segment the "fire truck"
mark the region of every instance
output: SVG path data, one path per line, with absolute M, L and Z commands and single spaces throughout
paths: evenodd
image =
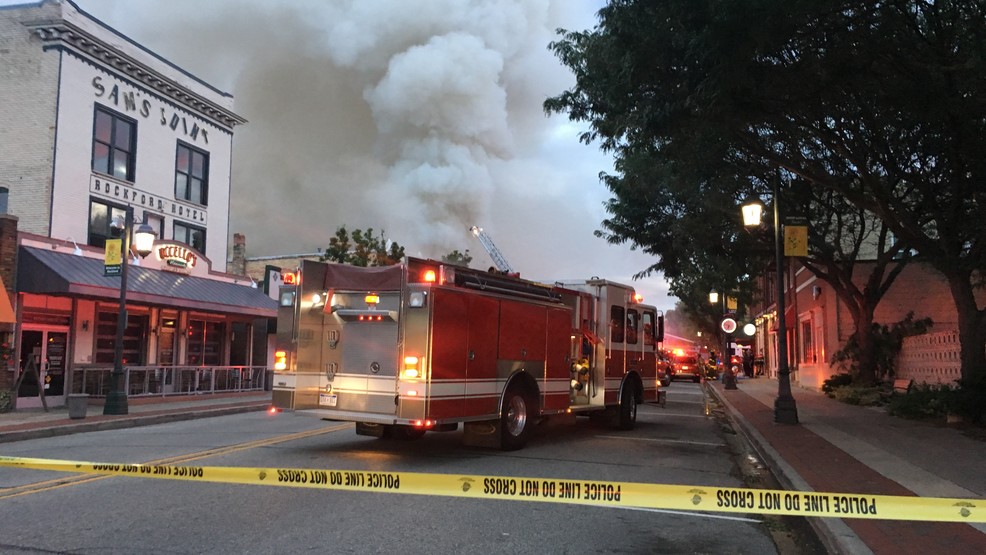
M 356 434 L 413 440 L 428 431 L 455 431 L 462 423 L 464 444 L 510 450 L 522 448 L 536 423 L 551 416 L 588 415 L 625 430 L 634 428 L 638 403 L 662 401 L 656 369 L 656 354 L 663 337 L 663 315 L 652 306 L 641 304 L 632 287 L 596 278 L 548 285 L 491 270 L 485 271 L 409 257 L 403 264 L 385 267 L 360 267 L 304 260 L 296 273 L 287 274 L 279 296 L 272 411 L 297 413 L 327 420 L 355 422 Z

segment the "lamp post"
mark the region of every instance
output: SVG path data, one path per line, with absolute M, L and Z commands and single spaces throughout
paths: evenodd
M 125 386 L 123 363 L 123 346 L 125 331 L 127 323 L 127 312 L 126 308 L 128 273 L 131 245 L 131 235 L 134 236 L 135 250 L 143 258 L 153 250 L 153 244 L 156 233 L 148 224 L 142 223 L 134 233 L 133 227 L 134 212 L 132 206 L 127 206 L 124 221 L 115 220 L 110 226 L 121 231 L 122 235 L 120 296 L 116 338 L 114 346 L 114 366 L 110 376 L 110 389 L 107 393 L 104 406 L 103 415 L 123 415 L 128 414 L 128 396 Z
M 784 259 L 781 230 L 778 183 L 775 179 L 773 186 L 773 211 L 777 297 L 778 329 L 777 341 L 778 349 L 778 393 L 774 405 L 774 418 L 776 423 L 791 424 L 798 424 L 798 415 L 796 403 L 791 391 L 790 374 L 787 349 L 787 333 L 785 317 L 784 282 L 784 271 L 783 267 Z M 758 203 L 747 203 L 742 208 L 744 224 L 748 226 L 755 226 L 760 224 L 762 212 L 762 206 Z

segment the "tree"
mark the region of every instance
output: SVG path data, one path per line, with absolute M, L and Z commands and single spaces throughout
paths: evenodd
M 566 33 L 551 48 L 576 73 L 577 87 L 545 102 L 548 111 L 568 111 L 570 119 L 591 122 L 583 141 L 597 140 L 616 156 L 619 178 L 636 175 L 626 171 L 657 161 L 671 180 L 699 187 L 714 182 L 716 190 L 738 189 L 750 195 L 765 196 L 769 176 L 784 178 L 788 195 L 796 184 L 815 192 L 826 191 L 868 217 L 876 217 L 886 229 L 876 232 L 890 248 L 902 241 L 923 259 L 945 275 L 957 307 L 964 379 L 986 375 L 986 312 L 977 305 L 974 294 L 982 287 L 986 254 L 986 227 L 979 216 L 986 198 L 986 156 L 986 103 L 981 92 L 986 84 L 986 8 L 982 2 L 955 0 L 928 2 L 913 0 L 848 2 L 805 0 L 715 1 L 711 2 L 614 0 L 599 12 L 601 22 L 593 31 Z M 871 294 L 884 289 L 896 266 L 888 262 L 888 271 L 872 284 Z M 892 247 L 883 253 L 893 261 Z
M 469 267 L 469 264 L 472 262 L 473 258 L 469 253 L 468 249 L 463 253 L 456 249 L 441 257 L 441 262 L 464 267 Z
M 387 240 L 382 230 L 380 236 L 375 236 L 372 227 L 366 230 L 356 229 L 350 234 L 343 225 L 337 229 L 335 236 L 330 239 L 329 244 L 320 260 L 360 266 L 387 266 L 399 263 L 405 254 L 404 247 L 392 241 Z

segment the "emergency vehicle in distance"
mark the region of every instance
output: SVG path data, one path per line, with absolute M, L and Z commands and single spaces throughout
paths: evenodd
M 663 313 L 641 303 L 631 287 L 596 278 L 548 285 L 497 272 L 472 269 L 411 257 L 401 264 L 387 267 L 360 267 L 304 260 L 297 273 L 289 275 L 280 289 L 272 401 L 272 411 L 291 411 L 328 420 L 356 422 L 356 434 L 407 439 L 419 438 L 427 431 L 454 431 L 463 423 L 465 444 L 511 450 L 522 448 L 537 420 L 555 415 L 587 415 L 601 418 L 622 429 L 634 428 L 639 403 L 663 400 L 658 381 L 656 353 L 663 338 Z

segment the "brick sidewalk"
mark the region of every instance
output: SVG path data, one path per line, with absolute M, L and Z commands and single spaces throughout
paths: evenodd
M 815 490 L 824 492 L 914 496 L 913 492 L 880 474 L 803 426 L 793 426 L 774 423 L 772 409 L 741 390 L 728 392 L 728 401 L 782 458 Z M 925 554 L 930 553 L 986 553 L 986 535 L 966 524 L 911 521 L 844 519 L 844 521 L 874 553 L 900 554 L 905 553 Z M 719 390 L 720 397 L 725 392 Z

